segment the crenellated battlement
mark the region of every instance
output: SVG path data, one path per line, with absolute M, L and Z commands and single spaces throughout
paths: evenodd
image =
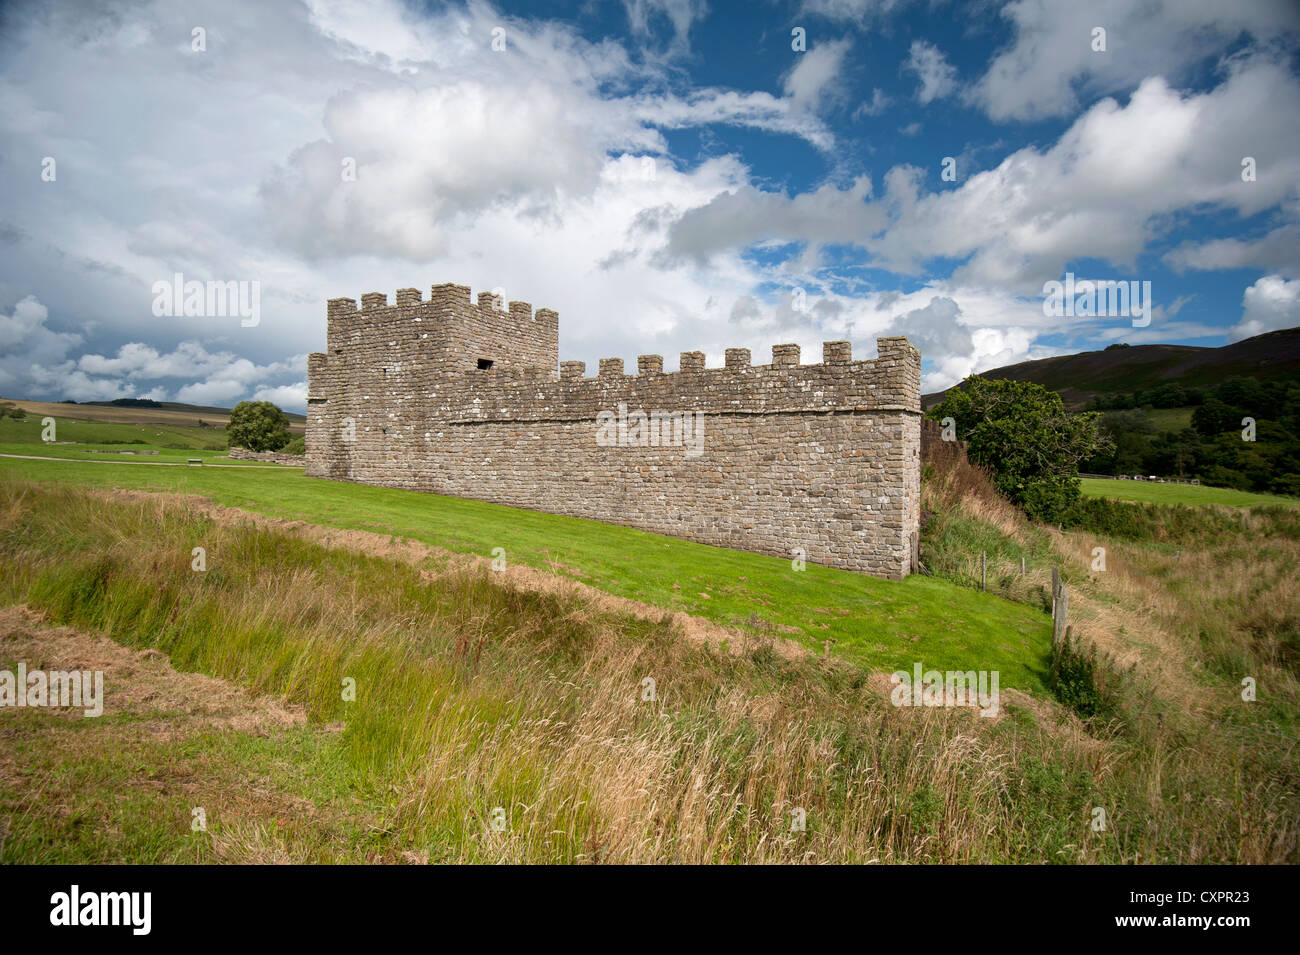
M 696 540 L 787 556 L 790 547 L 803 547 L 808 560 L 896 578 L 910 572 L 919 522 L 920 354 L 904 337 L 879 338 L 876 358 L 854 360 L 849 341 L 823 342 L 821 363 L 802 364 L 799 344 L 774 344 L 770 363 L 755 364 L 749 347 L 726 348 L 722 365 L 708 368 L 703 351 L 680 352 L 677 370 L 665 371 L 661 354 L 639 355 L 632 367 L 621 358 L 559 362 L 558 313 L 488 291 L 448 283 L 431 286 L 427 299 L 414 287 L 327 301 L 327 352 L 309 355 L 308 474 L 445 493 L 621 523 Z M 653 421 L 653 442 L 642 441 L 639 421 Z M 625 423 L 604 436 L 597 423 L 615 419 Z
M 432 286 L 429 299 L 424 299 L 420 290 L 416 288 L 397 289 L 391 306 L 386 292 L 368 292 L 361 295 L 360 300 L 344 297 L 327 299 L 327 316 L 343 318 L 392 307 L 406 308 L 424 305 L 443 309 L 476 308 L 509 314 L 512 318 L 530 321 L 541 318 L 544 314 L 554 316 L 555 312 L 549 309 L 538 309 L 535 316 L 531 303 L 520 301 L 505 302 L 504 298 L 493 291 L 483 291 L 478 294 L 476 302 L 471 301 L 471 289 L 467 286 L 446 283 Z
M 709 414 L 765 414 L 805 412 L 910 411 L 919 407 L 919 355 L 909 344 L 906 350 L 893 349 L 882 339 L 882 357 L 870 360 L 825 362 L 813 365 L 769 364 L 741 364 L 734 352 L 748 352 L 742 349 L 729 349 L 727 366 L 663 372 L 661 356 L 639 356 L 636 372 L 627 371 L 621 358 L 602 359 L 595 375 L 588 374 L 584 362 L 563 362 L 559 380 L 541 380 L 534 369 L 509 369 L 466 375 L 432 392 L 434 413 L 456 421 L 583 420 L 617 404 L 686 410 Z

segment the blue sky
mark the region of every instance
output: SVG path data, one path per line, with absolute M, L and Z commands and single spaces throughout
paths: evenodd
M 866 0 L 436 3 L 237 0 L 219 3 L 9 4 L 0 31 L 0 164 L 7 185 L 0 235 L 0 396 L 87 400 L 137 396 L 223 405 L 264 397 L 297 411 L 305 404 L 305 354 L 324 349 L 326 298 L 453 281 L 558 310 L 564 360 L 661 353 L 672 370 L 679 351 L 701 349 L 718 365 L 725 347 L 749 347 L 762 363 L 774 343 L 800 343 L 805 363 L 819 360 L 821 341 L 850 338 L 856 357 L 872 357 L 877 335 L 906 334 L 924 353 L 924 389 L 938 391 L 976 370 L 1124 341 L 1215 345 L 1300 322 L 1300 5 L 1290 2 L 1020 0 L 1014 3 Z M 1137 327 L 1126 316 L 1057 318 L 1043 314 L 1043 285 L 1064 276 L 1151 282 L 1151 324 Z M 259 283 L 260 317 L 156 315 L 154 286 L 180 272 L 187 280 Z

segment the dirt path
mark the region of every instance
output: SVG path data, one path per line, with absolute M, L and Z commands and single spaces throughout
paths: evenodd
M 104 716 L 125 713 L 146 717 L 150 731 L 174 736 L 181 728 L 205 726 L 260 735 L 306 722 L 305 712 L 298 706 L 289 706 L 271 697 L 254 697 L 238 686 L 221 679 L 174 670 L 167 656 L 156 649 L 132 650 L 103 635 L 45 623 L 43 614 L 21 605 L 0 608 L 0 658 L 24 661 L 28 670 L 102 671 L 105 690 L 102 702 Z M 86 718 L 82 709 L 55 710 L 73 720 Z

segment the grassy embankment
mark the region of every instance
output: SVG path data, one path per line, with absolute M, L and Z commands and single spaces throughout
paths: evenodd
M 761 644 L 744 655 L 687 641 L 667 623 L 599 612 L 579 596 L 514 590 L 480 567 L 435 573 L 309 543 L 284 533 L 216 523 L 176 500 L 118 502 L 110 507 L 90 491 L 9 483 L 0 484 L 0 599 L 25 602 L 52 621 L 107 634 L 128 648 L 165 653 L 179 670 L 205 672 L 302 707 L 307 723 L 246 729 L 204 720 L 192 693 L 165 707 L 113 709 L 114 691 L 159 664 L 145 653 L 106 675 L 109 712 L 97 719 L 30 710 L 5 714 L 10 755 L 0 765 L 0 812 L 10 820 L 6 858 L 24 861 L 968 861 L 1280 861 L 1294 845 L 1295 786 L 1245 751 L 1216 750 L 1213 775 L 1190 771 L 1202 740 L 1179 736 L 1167 717 L 1160 739 L 1147 745 L 1121 717 L 1084 726 L 1053 707 L 1003 693 L 1004 717 L 986 721 L 969 712 L 894 709 L 860 668 L 811 655 L 788 660 Z M 208 548 L 208 571 L 190 569 L 194 546 Z M 1108 809 L 1106 832 L 1090 827 L 1096 805 Z M 194 807 L 205 809 L 207 832 L 191 832 Z M 807 831 L 790 831 L 795 808 L 806 811 Z M 657 700 L 643 700 L 645 677 L 655 679 Z M 490 826 L 496 808 L 504 810 L 505 829 Z M 355 679 L 354 702 L 340 691 Z
M 927 469 L 925 558 L 937 580 L 837 582 L 824 568 L 793 575 L 787 562 L 472 502 L 309 480 L 294 472 L 213 471 L 0 460 L 4 601 L 24 600 L 56 622 L 105 631 L 125 646 L 163 650 L 175 664 L 300 704 L 309 723 L 252 733 L 206 725 L 189 714 L 125 711 L 86 721 L 26 710 L 0 778 L 11 827 L 7 857 L 49 861 L 333 859 L 631 861 L 1296 861 L 1296 529 L 1288 511 L 1177 523 L 1177 538 L 1133 543 L 1030 526 L 967 467 Z M 1004 719 L 891 707 L 859 668 L 810 656 L 789 660 L 763 648 L 741 655 L 687 642 L 670 624 L 603 613 L 578 597 L 511 590 L 483 571 L 417 569 L 319 547 L 280 533 L 219 525 L 177 502 L 106 504 L 82 491 L 20 484 L 22 478 L 186 490 L 257 510 L 408 536 L 485 556 L 493 546 L 609 590 L 736 623 L 756 613 L 810 645 L 823 633 L 812 610 L 823 605 L 842 654 L 874 668 L 890 657 L 943 667 L 942 630 L 965 627 L 966 640 L 1014 632 L 972 613 L 994 597 L 965 590 L 987 549 L 991 590 L 1041 602 L 1050 565 L 1061 563 L 1071 584 L 1076 636 L 1102 651 L 1084 723 L 1052 704 L 1004 693 Z M 201 544 L 213 558 L 205 575 L 189 571 L 190 549 Z M 968 660 L 1015 654 L 985 637 Z M 209 833 L 189 833 L 192 806 L 208 810 Z M 1259 701 L 1240 701 L 1241 675 L 1257 679 Z M 789 809 L 807 810 L 808 832 L 789 832 Z M 1108 548 L 1107 571 L 1090 573 L 1093 547 Z M 356 703 L 340 699 L 343 677 L 357 679 Z M 505 808 L 508 828 L 493 832 L 485 816 Z M 642 701 L 644 676 L 655 678 L 659 700 Z M 1095 807 L 1107 811 L 1107 831 L 1092 830 Z M 1030 653 L 1017 666 L 1041 682 Z M 928 618 L 937 593 L 953 602 Z
M 1289 505 L 1244 510 L 1207 504 L 1197 507 L 1119 502 L 1103 515 L 1111 533 L 1085 528 L 1062 531 L 1028 523 L 974 468 L 931 458 L 923 482 L 923 507 L 934 515 L 923 532 L 923 556 L 936 575 L 973 585 L 979 578 L 979 551 L 987 551 L 989 589 L 1019 600 L 1048 601 L 1049 567 L 1059 565 L 1071 590 L 1071 629 L 1085 665 L 1092 659 L 1091 692 L 1074 695 L 1112 772 L 1147 774 L 1147 786 L 1135 785 L 1130 811 L 1145 811 L 1155 826 L 1182 830 L 1188 852 L 1165 856 L 1149 844 L 1133 861 L 1216 859 L 1206 846 L 1218 838 L 1230 852 L 1216 861 L 1243 861 L 1248 856 L 1275 861 L 1300 861 L 1295 817 L 1300 783 L 1300 583 L 1300 511 Z M 1254 804 L 1253 823 L 1237 817 L 1238 809 Z M 1245 679 L 1254 687 L 1255 700 L 1243 699 Z M 1031 572 L 1020 574 L 1022 556 Z
M 561 574 L 614 595 L 696 615 L 729 626 L 757 626 L 820 651 L 832 640 L 833 652 L 877 671 L 911 667 L 916 660 L 942 669 L 999 669 L 1003 685 L 1042 693 L 1049 663 L 1050 622 L 1044 612 L 946 582 L 917 576 L 898 583 L 812 565 L 797 573 L 790 561 L 704 545 L 595 522 L 434 495 L 306 478 L 298 469 L 222 470 L 149 467 L 129 462 L 113 466 L 0 458 L 0 480 L 40 480 L 200 494 L 218 503 L 285 518 L 414 539 L 449 551 L 489 557 L 495 548 L 504 548 L 507 561 Z

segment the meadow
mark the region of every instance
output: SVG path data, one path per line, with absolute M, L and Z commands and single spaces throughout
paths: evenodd
M 572 519 L 431 495 L 308 479 L 296 469 L 227 470 L 0 458 L 0 603 L 26 609 L 0 611 L 0 667 L 91 661 L 106 670 L 107 712 L 95 720 L 39 709 L 5 713 L 7 749 L 0 757 L 0 817 L 9 820 L 5 859 L 47 862 L 1230 862 L 1297 862 L 1300 618 L 1300 536 L 1284 510 L 1263 509 L 1248 522 L 1188 523 L 1181 548 L 1029 524 L 964 461 L 930 458 L 923 474 L 923 574 L 894 583 Z M 937 668 L 1001 669 L 1001 714 L 891 706 L 884 671 L 918 662 Z M 1073 663 L 1067 680 L 1053 675 L 1044 584 L 1054 566 L 1071 585 Z M 362 554 L 293 526 L 222 516 L 198 498 L 272 517 L 382 535 L 392 555 Z M 496 546 L 535 574 L 493 573 L 486 560 Z M 702 637 L 683 628 L 682 612 L 732 628 Z M 638 600 L 635 615 L 604 604 L 599 593 Z M 1243 676 L 1255 681 L 1257 700 L 1242 699 Z M 193 548 L 205 548 L 207 568 L 194 571 Z M 983 551 L 990 593 L 978 591 Z M 1106 570 L 1095 570 L 1096 547 L 1107 550 Z M 203 808 L 207 827 L 193 830 L 194 809 Z M 409 540 L 437 549 L 402 551 Z
M 1001 669 L 1003 685 L 1042 691 L 1049 660 L 1050 620 L 1040 607 L 1025 606 L 948 582 L 917 575 L 896 583 L 814 565 L 797 572 L 791 561 L 664 537 L 634 529 L 468 500 L 310 478 L 297 469 L 269 467 L 258 470 L 150 467 L 130 461 L 107 465 L 0 458 L 0 481 L 56 481 L 105 488 L 132 488 L 200 495 L 220 504 L 283 518 L 419 541 L 451 552 L 488 558 L 501 547 L 507 560 L 576 580 L 602 591 L 735 627 L 756 627 L 824 653 L 829 640 L 835 653 L 877 670 L 909 668 L 915 660 L 946 669 Z
M 1300 506 L 1300 498 L 1201 485 L 1085 478 L 1081 482 L 1084 495 L 1121 500 L 1171 505 L 1212 506 L 1243 508 L 1274 506 L 1295 508 Z

